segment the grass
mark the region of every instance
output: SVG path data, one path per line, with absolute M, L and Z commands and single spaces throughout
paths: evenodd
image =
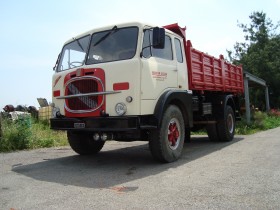
M 2 121 L 2 137 L 0 137 L 0 152 L 8 152 L 17 150 L 30 149 L 49 147 L 54 147 L 63 146 L 68 144 L 67 140 L 66 133 L 61 131 L 56 131 L 50 130 L 48 121 L 38 121 L 34 119 L 23 119 L 15 121 L 10 120 L 6 119 Z

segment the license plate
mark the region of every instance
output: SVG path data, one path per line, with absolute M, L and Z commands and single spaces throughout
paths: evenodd
M 85 128 L 85 123 L 74 123 L 74 128 Z

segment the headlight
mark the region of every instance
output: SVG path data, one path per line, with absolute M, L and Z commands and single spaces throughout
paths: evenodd
M 120 116 L 125 114 L 127 110 L 127 108 L 125 104 L 123 103 L 117 103 L 115 107 L 115 110 L 118 116 L 119 115 Z

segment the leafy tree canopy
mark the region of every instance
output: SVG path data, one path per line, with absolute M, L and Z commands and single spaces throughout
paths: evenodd
M 238 64 L 242 64 L 244 70 L 249 72 L 265 80 L 269 87 L 271 107 L 280 107 L 280 39 L 280 35 L 278 30 L 279 24 L 274 25 L 264 12 L 253 12 L 249 17 L 251 22 L 249 25 L 240 23 L 237 25 L 243 30 L 245 41 L 243 42 L 236 42 L 233 51 L 227 51 L 229 58 L 233 63 Z M 259 95 L 259 91 L 256 91 L 254 97 L 259 99 L 259 100 L 263 101 L 263 97 Z

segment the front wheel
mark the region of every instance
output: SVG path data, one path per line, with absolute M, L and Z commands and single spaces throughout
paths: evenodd
M 91 135 L 82 133 L 76 133 L 69 131 L 67 131 L 67 133 L 68 141 L 72 149 L 77 153 L 81 155 L 86 155 L 97 154 L 102 148 L 105 142 L 103 141 L 94 141 Z
M 163 116 L 160 128 L 156 130 L 152 130 L 150 134 L 149 145 L 152 154 L 154 158 L 162 162 L 172 162 L 177 160 L 181 156 L 184 143 L 185 135 L 185 131 L 184 120 L 181 112 L 179 108 L 174 105 L 170 105 L 166 110 L 163 115 Z

